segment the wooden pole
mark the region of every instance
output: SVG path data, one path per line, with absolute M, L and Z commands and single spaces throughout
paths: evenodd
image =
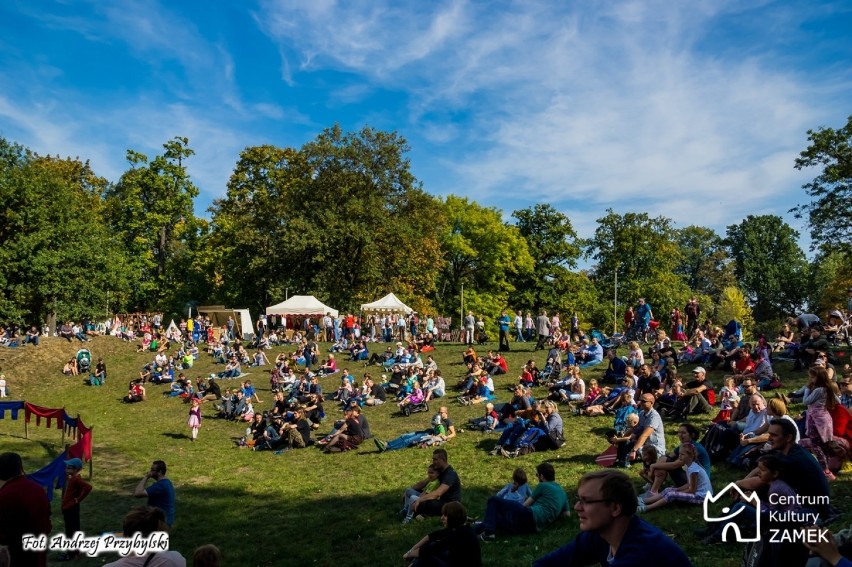
M 93 474 L 93 457 L 94 455 L 93 450 L 93 446 L 92 449 L 90 453 L 90 457 L 88 465 L 89 465 L 89 480 L 92 480 Z M 93 437 L 93 432 L 94 426 L 90 427 L 90 432 L 92 435 L 92 439 Z

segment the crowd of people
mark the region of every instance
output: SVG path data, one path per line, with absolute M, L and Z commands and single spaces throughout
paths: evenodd
M 652 525 L 636 516 L 675 503 L 700 506 L 714 492 L 712 466 L 723 464 L 743 471 L 738 487 L 761 495 L 806 495 L 818 519 L 828 523 L 834 512 L 828 504 L 831 480 L 850 463 L 852 379 L 848 368 L 838 369 L 822 323 L 804 315 L 787 323 L 775 341 L 745 342 L 736 323 L 720 327 L 706 319 L 699 323 L 700 307 L 692 300 L 683 313 L 672 311 L 672 333 L 659 329 L 645 352 L 635 340 L 621 357 L 605 337 L 585 336 L 573 319 L 567 331 L 543 310 L 530 328 L 520 313 L 514 319 L 516 343 L 537 338 L 535 350 L 548 349 L 542 368 L 530 359 L 509 389 L 511 393 L 503 402 L 493 380 L 510 372 L 505 359 L 513 323 L 505 311 L 500 316 L 498 350 L 480 357 L 474 349 L 480 317 L 469 337 L 464 319 L 466 349 L 459 358 L 465 369 L 455 388 L 460 405 L 483 404 L 484 413 L 466 426 L 496 435 L 491 454 L 513 457 L 559 449 L 565 442 L 565 419 L 609 415 L 615 420 L 608 439 L 614 449 L 614 467 L 635 468 L 646 485 L 638 492 L 627 474 L 611 469 L 583 476 L 573 506 L 580 519 L 581 532 L 573 542 L 539 559 L 535 565 L 584 564 L 593 560 L 629 565 L 651 541 L 666 553 L 663 564 L 689 565 L 679 547 Z M 210 327 L 180 324 L 179 333 L 162 333 L 153 326 L 139 347 L 155 355 L 130 384 L 126 402 L 145 401 L 145 384 L 170 383 L 166 394 L 188 401 L 190 440 L 197 440 L 204 403 L 210 402 L 219 417 L 244 423 L 244 446 L 278 453 L 315 446 L 330 454 L 358 449 L 371 438 L 380 452 L 416 447 L 433 447 L 432 460 L 425 477 L 404 491 L 400 517 L 404 524 L 419 516 L 440 517 L 444 528 L 419 540 L 404 556 L 420 565 L 479 564 L 479 544 L 503 534 L 534 534 L 569 514 L 572 507 L 551 463 L 542 461 L 535 469 L 535 487 L 529 487 L 525 470 L 515 469 L 511 482 L 482 504 L 486 512 L 481 522 L 470 524 L 462 500 L 461 480 L 443 445 L 457 437 L 458 427 L 450 418 L 449 389 L 432 355 L 434 336 L 416 323 L 399 334 L 386 335 L 387 322 L 373 322 L 371 335 L 362 336 L 359 321 L 349 327 L 345 316 L 339 335 L 320 317 L 294 345 L 295 349 L 270 362 L 264 353 L 273 331 L 260 328 L 251 353 L 229 330 L 206 342 L 208 354 L 226 370 L 194 381 L 184 375 L 200 355 L 194 333 L 202 336 Z M 365 409 L 394 401 L 399 412 L 430 411 L 430 425 L 385 441 L 372 435 Z M 165 480 L 165 465 L 157 462 L 134 492 L 162 511 L 166 526 L 173 521 L 174 488 L 169 509 Z M 787 357 L 809 374 L 806 386 L 783 395 L 772 363 Z M 242 366 L 268 369 L 273 399 L 265 410 L 251 381 L 243 379 Z M 629 315 L 631 325 L 650 326 L 652 307 L 642 300 Z M 323 438 L 314 438 L 332 404 L 344 412 Z M 336 354 L 348 354 L 348 361 L 365 365 L 361 379 L 338 365 Z M 678 422 L 678 443 L 669 451 L 663 420 Z M 702 433 L 689 421 L 694 415 L 714 416 L 712 426 Z M 381 353 L 369 353 L 371 339 L 377 336 L 394 344 Z M 331 353 L 322 356 L 317 338 L 335 337 Z M 319 378 L 334 376 L 340 387 L 324 393 Z M 707 544 L 720 541 L 725 534 L 716 529 L 701 534 Z M 585 381 L 582 374 L 601 364 L 602 379 Z M 240 377 L 239 386 L 221 391 L 218 381 Z M 794 417 L 789 412 L 791 401 L 804 404 L 806 411 Z M 809 551 L 801 547 L 774 551 L 798 556 Z M 681 379 L 677 369 L 690 365 L 691 380 Z M 382 378 L 373 380 L 370 365 L 379 366 Z M 442 399 L 441 408 L 429 410 L 428 401 Z M 535 399 L 535 388 L 544 388 L 545 396 Z M 740 529 L 757 528 L 743 519 Z M 677 351 L 672 340 L 685 342 Z M 71 479 L 78 463 L 70 463 Z M 779 511 L 770 506 L 758 513 Z

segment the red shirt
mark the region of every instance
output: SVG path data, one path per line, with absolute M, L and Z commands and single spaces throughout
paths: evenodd
M 22 534 L 49 534 L 52 528 L 50 517 L 50 505 L 45 490 L 35 482 L 22 475 L 8 480 L 0 490 L 0 544 L 8 546 L 11 556 L 11 565 L 42 567 L 46 565 L 46 552 L 22 552 Z
M 61 510 L 67 510 L 80 503 L 89 493 L 92 489 L 92 485 L 86 482 L 78 473 L 68 477 L 67 485 L 62 499 Z

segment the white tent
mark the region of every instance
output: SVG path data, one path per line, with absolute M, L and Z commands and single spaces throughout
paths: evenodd
M 208 316 L 215 327 L 220 327 L 226 324 L 229 317 L 233 318 L 235 322 L 235 333 L 244 340 L 253 340 L 255 333 L 254 326 L 248 309 L 237 309 L 227 308 L 221 305 L 213 306 L 200 306 L 196 308 L 199 314 Z
M 327 306 L 313 296 L 294 295 L 285 301 L 276 305 L 272 306 L 266 308 L 266 315 L 310 315 L 323 316 L 330 312 L 332 317 L 338 317 L 338 311 Z
M 361 311 L 368 314 L 373 313 L 383 313 L 410 314 L 413 310 L 396 297 L 394 293 L 389 293 L 388 295 L 374 302 L 361 305 Z

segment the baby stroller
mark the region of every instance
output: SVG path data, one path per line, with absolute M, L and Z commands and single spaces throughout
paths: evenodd
M 834 346 L 839 346 L 844 342 L 852 348 L 852 318 L 847 318 L 838 310 L 833 310 L 828 313 L 829 325 L 826 329 L 826 339 Z
M 589 333 L 590 337 L 597 339 L 603 349 L 616 348 L 622 345 L 624 338 L 622 334 L 615 334 L 611 337 L 606 336 L 604 333 L 596 329 L 592 329 Z
M 91 369 L 91 363 L 92 357 L 91 352 L 87 349 L 79 349 L 76 355 L 76 359 L 79 373 L 89 373 Z
M 484 331 L 480 329 L 477 333 L 477 342 L 479 345 L 483 345 L 489 342 L 489 338 L 488 334 Z
M 407 417 L 414 413 L 429 411 L 428 403 L 424 401 L 419 403 L 410 403 L 402 406 L 401 411 L 402 415 Z

